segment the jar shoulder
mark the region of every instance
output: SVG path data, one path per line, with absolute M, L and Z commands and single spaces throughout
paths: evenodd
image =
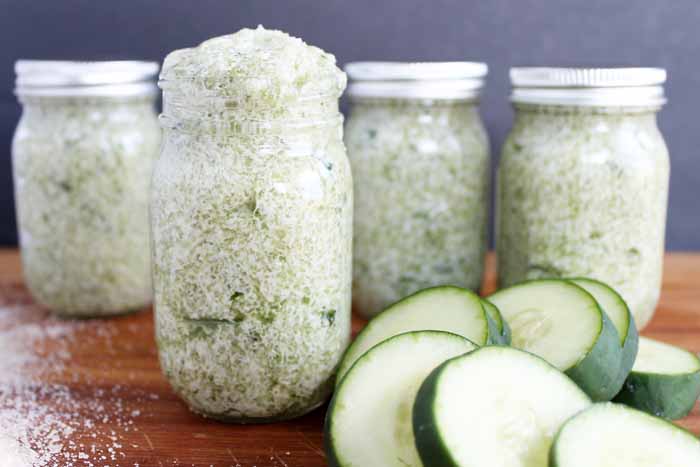
M 377 104 L 373 105 L 355 105 L 351 107 L 346 124 L 346 128 L 352 128 L 366 126 L 372 126 L 384 128 L 402 127 L 407 128 L 444 128 L 453 130 L 463 128 L 483 128 L 483 123 L 477 107 L 473 105 L 421 105 L 417 104 L 411 105 L 384 105 Z
M 86 157 L 90 156 L 101 157 L 108 154 L 129 156 L 156 152 L 161 140 L 161 132 L 157 116 L 154 109 L 130 109 L 119 108 L 111 110 L 107 109 L 89 110 L 64 109 L 54 112 L 24 111 L 13 136 L 13 153 L 16 157 L 48 157 L 49 152 L 52 158 L 71 157 L 78 153 Z
M 611 163 L 629 168 L 638 168 L 644 170 L 652 168 L 663 171 L 668 171 L 669 163 L 669 155 L 667 146 L 653 116 L 642 117 L 606 116 L 599 117 L 537 118 L 518 118 L 504 141 L 501 152 L 501 168 L 516 167 L 520 170 L 524 166 L 536 169 L 546 166 L 572 168 Z
M 345 129 L 349 155 L 351 159 L 366 158 L 376 158 L 375 153 L 389 154 L 394 152 L 436 154 L 453 154 L 459 157 L 487 157 L 490 150 L 488 136 L 477 109 L 471 105 L 463 108 L 453 106 L 359 106 L 351 110 Z

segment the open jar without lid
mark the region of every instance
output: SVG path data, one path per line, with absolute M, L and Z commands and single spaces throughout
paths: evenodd
M 208 40 L 196 47 L 173 52 L 165 60 L 159 83 L 163 91 L 164 110 L 161 119 L 165 140 L 154 172 L 151 205 L 152 218 L 156 333 L 162 367 L 172 386 L 194 411 L 223 421 L 253 423 L 298 417 L 323 403 L 332 390 L 334 373 L 350 337 L 350 301 L 352 222 L 352 179 L 342 140 L 342 120 L 337 101 L 345 86 L 345 78 L 330 55 L 282 32 L 258 28 Z

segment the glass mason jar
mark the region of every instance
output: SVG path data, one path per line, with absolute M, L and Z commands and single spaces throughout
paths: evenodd
M 338 109 L 338 98 L 345 86 L 345 75 L 335 67 L 334 57 L 283 33 L 259 28 L 212 39 L 195 48 L 173 52 L 165 60 L 162 71 L 164 144 L 154 172 L 151 207 L 153 240 L 156 332 L 161 365 L 171 385 L 195 412 L 224 421 L 250 423 L 298 417 L 323 403 L 332 390 L 334 372 L 350 338 L 352 179 L 342 140 L 342 117 Z
M 24 108 L 13 141 L 13 162 L 15 197 L 24 276 L 30 292 L 37 301 L 60 315 L 79 318 L 113 315 L 141 309 L 151 302 L 151 286 L 148 199 L 151 171 L 160 143 L 160 132 L 154 107 L 157 88 L 153 82 L 159 65 L 149 62 L 66 62 L 21 60 L 16 63 L 16 93 Z
M 656 113 L 665 101 L 662 88 L 666 71 L 658 69 L 563 69 L 517 68 L 510 71 L 515 88 L 512 97 L 516 111 L 515 124 L 504 144 L 498 177 L 497 245 L 499 280 L 502 287 L 519 281 L 543 277 L 587 276 L 606 282 L 619 291 L 628 304 L 640 329 L 651 319 L 660 294 L 669 178 L 669 158 L 667 149 L 656 122 Z
M 478 95 L 487 71 L 486 64 L 467 62 L 415 63 L 359 62 L 346 65 L 346 70 L 351 80 L 348 93 L 352 103 L 351 114 L 346 126 L 346 142 L 354 176 L 355 200 L 353 280 L 353 297 L 355 310 L 367 318 L 375 315 L 394 302 L 425 287 L 448 284 L 477 289 L 481 286 L 487 235 L 490 165 L 488 138 L 478 112 Z

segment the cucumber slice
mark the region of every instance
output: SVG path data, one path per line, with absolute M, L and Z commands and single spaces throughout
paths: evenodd
M 424 465 L 446 467 L 500 466 L 545 467 L 552 439 L 561 424 L 574 414 L 591 405 L 588 396 L 568 378 L 544 360 L 529 353 L 508 347 L 488 346 L 447 361 L 434 370 L 419 389 L 413 411 L 413 424 L 416 446 Z
M 471 291 L 453 286 L 440 286 L 422 290 L 395 303 L 372 319 L 359 334 L 347 350 L 340 364 L 336 380 L 336 386 L 356 360 L 373 346 L 388 338 L 405 332 L 423 330 L 437 330 L 450 332 L 463 336 L 478 345 L 485 345 L 501 339 L 495 323 L 489 318 L 482 305 L 479 297 Z
M 475 344 L 460 336 L 442 331 L 416 331 L 395 336 L 374 347 L 357 360 L 340 384 L 329 406 L 325 426 L 325 447 L 330 466 L 375 466 L 390 467 L 421 466 L 412 433 L 411 414 L 416 392 L 427 375 L 444 361 L 477 348 Z
M 488 298 L 499 309 L 511 328 L 513 346 L 533 353 L 543 358 L 571 377 L 592 399 L 598 401 L 609 400 L 618 393 L 625 379 L 620 373 L 622 350 L 615 327 L 590 294 L 580 287 L 566 280 L 544 279 L 525 282 L 500 290 Z
M 594 404 L 565 423 L 557 435 L 550 454 L 550 467 L 602 467 L 606 466 L 623 467 L 683 467 L 700 466 L 700 443 L 691 433 L 664 420 L 618 404 L 608 403 Z
M 633 366 L 638 350 L 638 333 L 633 316 L 623 298 L 613 289 L 607 285 L 599 281 L 588 278 L 574 278 L 570 280 L 577 285 L 583 288 L 592 295 L 616 327 L 622 348 L 622 359 L 620 371 L 622 379 L 626 378 Z
M 510 345 L 511 341 L 511 332 L 510 328 L 508 324 L 503 318 L 498 308 L 485 298 L 482 298 L 482 304 L 485 310 L 488 314 L 491 319 L 496 323 L 501 338 L 499 343 L 503 345 Z
M 671 419 L 677 419 L 686 416 L 692 409 L 700 394 L 700 359 L 692 353 L 680 348 L 648 338 L 639 337 L 639 351 L 633 368 L 620 392 L 614 400 L 656 415 Z

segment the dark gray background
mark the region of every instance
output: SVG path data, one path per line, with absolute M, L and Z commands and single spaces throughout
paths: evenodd
M 544 65 L 583 64 L 659 66 L 668 68 L 670 78 L 667 87 L 669 103 L 660 114 L 660 124 L 671 150 L 672 175 L 667 244 L 670 249 L 700 249 L 700 162 L 696 149 L 700 140 L 700 1 L 696 0 L 382 0 L 116 0 L 0 0 L 0 244 L 16 243 L 9 144 L 21 110 L 12 92 L 14 78 L 13 63 L 18 58 L 53 59 L 108 59 L 123 58 L 161 60 L 168 51 L 197 44 L 204 39 L 260 24 L 285 30 L 336 55 L 340 64 L 354 60 L 484 60 L 491 68 L 481 108 L 496 154 L 513 117 L 506 97 L 509 91 L 507 72 L 509 65 Z

